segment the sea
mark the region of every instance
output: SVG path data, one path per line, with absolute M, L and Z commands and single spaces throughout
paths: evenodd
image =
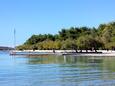
M 9 55 L 9 52 L 4 51 L 0 51 L 0 86 L 115 86 L 115 57 L 81 57 L 65 55 L 55 55 L 37 56 L 15 56 Z

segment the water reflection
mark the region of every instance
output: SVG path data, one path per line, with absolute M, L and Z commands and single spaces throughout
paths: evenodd
M 91 84 L 93 86 L 94 86 L 94 84 L 105 86 L 111 85 L 115 85 L 114 80 L 115 82 L 115 58 L 113 57 L 79 57 L 73 56 L 75 57 L 71 56 L 49 56 L 45 57 L 36 57 L 32 58 L 34 57 L 28 59 L 28 63 L 27 64 L 35 65 L 42 64 L 42 65 L 38 67 L 43 70 L 45 69 L 43 68 L 47 69 L 45 70 L 46 75 L 46 79 L 47 77 L 50 80 L 49 78 L 49 74 L 53 75 L 54 76 L 50 76 L 50 78 L 56 78 L 53 80 L 61 81 L 58 83 L 66 82 L 66 84 L 68 80 L 70 82 L 74 84 L 75 84 L 76 81 L 76 84 L 84 86 L 89 86 Z M 47 76 L 47 74 L 46 72 L 49 72 Z M 46 66 L 45 64 L 47 64 L 47 66 Z M 45 65 L 45 67 L 43 66 Z M 45 71 L 43 71 L 41 71 L 43 72 Z
M 102 69 L 108 70 L 112 72 L 115 72 L 115 57 L 83 57 L 69 56 L 49 56 L 45 57 L 32 57 L 28 58 L 27 63 L 30 64 L 70 64 L 68 65 L 73 64 L 75 65 L 73 66 L 81 66 L 79 65 L 87 67 L 89 66 L 92 67 L 90 66 L 94 67 L 98 67 Z
M 90 57 L 83 57 L 69 56 L 49 56 L 45 57 L 30 57 L 28 60 L 28 64 L 49 64 L 56 63 L 54 64 L 58 63 L 56 64 L 60 63 L 59 64 L 61 63 L 70 64 L 74 63 L 72 64 L 79 63 L 103 63 L 103 60 L 106 58 L 102 59 L 104 58 Z

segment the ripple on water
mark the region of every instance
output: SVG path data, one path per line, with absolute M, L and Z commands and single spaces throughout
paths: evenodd
M 94 60 L 94 58 L 91 58 L 89 62 L 89 58 L 83 57 L 85 58 L 77 57 L 55 57 L 56 56 L 50 57 L 31 58 L 19 57 L 12 57 L 5 54 L 2 54 L 0 60 L 0 86 L 115 86 L 115 75 L 114 68 L 115 64 L 114 63 L 115 59 L 113 58 L 109 58 L 109 61 L 108 58 L 98 59 Z M 105 65 L 109 63 L 110 64 L 109 66 Z

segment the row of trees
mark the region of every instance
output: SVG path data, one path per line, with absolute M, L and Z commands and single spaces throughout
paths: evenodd
M 42 34 L 37 35 L 33 35 L 22 45 L 15 47 L 20 50 L 33 49 L 33 50 L 40 49 L 45 49 L 43 50 L 50 49 L 76 49 L 74 50 L 81 49 L 79 50 L 86 49 L 84 50 L 93 49 L 91 48 L 96 49 L 114 49 L 115 47 L 115 22 L 110 22 L 112 23 L 104 24 L 100 24 L 98 28 L 80 27 L 72 27 L 68 29 L 62 29 L 58 34 L 54 35 L 50 34 L 46 34 L 42 35 Z

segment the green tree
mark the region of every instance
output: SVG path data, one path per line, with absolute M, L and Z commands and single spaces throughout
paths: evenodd
M 97 49 L 102 46 L 102 43 L 97 40 L 90 35 L 85 35 L 87 36 L 82 36 L 78 38 L 77 43 L 78 49 L 82 50 L 85 49 L 83 50 L 93 49 L 91 48 Z
M 75 40 L 69 39 L 66 40 L 62 42 L 62 46 L 61 49 L 69 49 L 69 50 L 73 49 L 77 49 L 77 46 Z

